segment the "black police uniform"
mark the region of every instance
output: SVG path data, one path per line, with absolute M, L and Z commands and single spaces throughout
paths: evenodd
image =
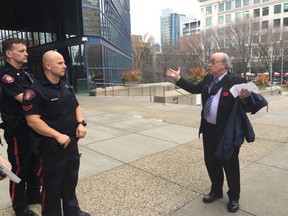
M 42 120 L 48 125 L 59 132 L 68 135 L 71 139 L 71 141 L 65 149 L 54 139 L 42 136 L 42 158 L 41 177 L 43 181 L 42 196 L 42 216 L 61 216 L 61 198 L 62 200 L 64 215 L 77 216 L 80 210 L 78 206 L 78 202 L 75 191 L 78 180 L 78 174 L 80 162 L 80 158 L 77 144 L 76 131 L 78 124 L 76 117 L 76 109 L 79 105 L 71 86 L 60 80 L 58 84 L 53 84 L 44 76 L 32 85 L 29 89 L 25 91 L 23 99 L 23 106 L 24 114 L 27 115 L 33 114 L 40 115 Z
M 22 69 L 16 69 L 7 62 L 4 67 L 2 67 L 0 74 L 0 84 L 2 89 L 1 108 L 1 117 L 4 124 L 4 137 L 8 146 L 7 151 L 9 160 L 12 166 L 12 171 L 21 178 L 21 182 L 17 184 L 11 181 L 10 182 L 10 194 L 13 207 L 15 211 L 26 208 L 29 201 L 40 197 L 40 184 L 39 179 L 33 166 L 37 163 L 37 158 L 33 152 L 33 144 L 30 136 L 29 135 L 29 128 L 24 117 L 21 103 L 14 98 L 16 96 L 24 92 L 34 81 L 33 77 Z

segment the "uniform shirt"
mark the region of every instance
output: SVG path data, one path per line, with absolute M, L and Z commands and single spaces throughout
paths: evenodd
M 44 75 L 40 80 L 36 81 L 30 88 L 25 91 L 23 98 L 23 107 L 24 115 L 28 115 L 33 114 L 40 115 L 42 120 L 48 125 L 59 132 L 65 134 L 69 136 L 76 136 L 76 130 L 78 123 L 76 117 L 76 109 L 79 105 L 74 92 L 71 86 L 60 80 L 58 84 L 52 84 Z
M 8 63 L 6 63 L 2 68 L 0 74 L 0 84 L 2 89 L 1 108 L 1 112 L 6 114 L 10 116 L 23 116 L 22 106 L 20 102 L 15 99 L 14 97 L 24 92 L 32 83 L 27 76 L 23 70 L 14 68 L 13 66 Z

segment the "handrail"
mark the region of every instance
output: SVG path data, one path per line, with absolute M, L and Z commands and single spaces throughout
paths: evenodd
M 182 95 L 188 98 L 188 96 L 184 94 L 180 91 L 179 92 L 178 88 L 174 87 L 174 91 L 175 90 Z
M 283 89 L 278 88 L 276 85 L 272 84 L 271 87 L 271 95 L 273 92 L 272 88 L 274 87 L 278 92 L 280 95 L 282 90 Z

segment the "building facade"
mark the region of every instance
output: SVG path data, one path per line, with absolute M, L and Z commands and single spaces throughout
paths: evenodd
M 60 1 L 54 0 L 47 1 L 25 0 L 17 0 L 15 1 L 6 1 L 1 3 L 0 16 L 0 42 L 11 37 L 16 37 L 25 39 L 28 45 L 29 61 L 27 66 L 32 73 L 37 77 L 41 75 L 42 70 L 41 59 L 44 52 L 48 50 L 58 50 L 64 57 L 67 67 L 66 79 L 72 84 L 78 93 L 87 93 L 94 88 L 96 84 L 103 86 L 115 83 L 121 83 L 121 75 L 124 70 L 130 69 L 132 64 L 131 53 L 131 47 L 130 6 L 130 0 L 64 0 Z M 0 64 L 4 65 L 4 58 L 3 53 L 0 53 Z
M 201 26 L 201 24 L 200 26 L 201 21 L 196 19 L 192 21 L 184 22 L 183 25 L 182 31 L 183 35 L 181 36 L 186 36 L 191 35 L 200 34 Z
M 240 40 L 240 24 L 247 20 L 246 24 L 250 25 L 249 29 L 244 30 L 244 24 L 243 26 L 244 36 L 241 38 L 246 38 L 246 48 L 250 51 L 240 56 L 234 56 L 235 61 L 240 58 L 242 62 L 246 64 L 249 72 L 258 66 L 258 71 L 265 70 L 272 74 L 272 71 L 281 71 L 283 73 L 287 68 L 284 63 L 288 61 L 288 1 L 282 0 L 206 0 L 197 0 L 200 2 L 201 18 L 201 30 L 206 36 L 217 34 L 217 42 L 215 39 L 213 44 L 217 43 L 224 50 L 230 51 L 237 45 L 235 40 Z M 231 28 L 226 27 L 233 26 L 233 30 L 239 30 L 238 38 L 234 34 L 231 38 Z M 261 54 L 261 50 L 265 49 L 266 55 L 265 59 L 263 52 Z M 244 67 L 242 63 L 240 67 Z M 234 55 L 232 51 L 230 54 Z M 248 59 L 244 57 L 249 56 Z
M 284 0 L 224 0 L 220 1 L 214 0 L 199 0 L 200 4 L 202 29 L 206 29 L 213 26 L 217 26 L 227 24 L 239 20 L 247 18 L 258 17 L 261 22 L 261 26 L 286 27 L 288 26 L 288 2 Z

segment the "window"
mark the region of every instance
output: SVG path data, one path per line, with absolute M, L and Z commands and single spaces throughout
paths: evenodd
M 206 32 L 206 36 L 207 38 L 211 37 L 212 33 L 210 29 L 207 29 Z
M 269 15 L 269 7 L 263 7 L 262 10 L 262 16 L 266 16 Z
M 264 0 L 261 2 L 267 2 L 271 0 L 269 0 Z
M 224 35 L 225 31 L 224 28 L 218 28 L 217 32 L 218 30 L 218 35 L 220 36 Z
M 231 1 L 227 2 L 226 3 L 226 10 L 231 10 L 232 6 Z
M 236 0 L 235 7 L 236 8 L 240 8 L 241 6 L 241 1 L 243 0 Z
M 232 44 L 231 39 L 227 38 L 225 40 L 225 46 L 230 46 Z
M 226 15 L 225 19 L 226 17 L 226 23 L 230 23 L 231 21 L 231 14 L 227 14 L 229 15 Z
M 268 29 L 268 21 L 262 21 L 262 29 Z
M 212 24 L 212 18 L 206 18 L 206 26 L 211 26 Z
M 282 13 L 281 12 L 281 4 L 277 5 L 274 5 L 274 14 Z
M 259 0 L 254 0 L 254 4 L 258 4 L 262 1 Z
M 239 12 L 235 14 L 235 20 L 241 20 L 242 16 L 241 12 Z
M 255 31 L 259 31 L 260 29 L 260 23 L 259 22 L 255 22 L 254 24 L 253 22 L 253 30 Z
M 258 56 L 259 54 L 259 53 L 257 48 L 253 48 L 252 51 L 252 56 Z
M 249 11 L 244 11 L 243 14 L 243 19 L 248 19 L 249 17 Z
M 285 40 L 286 40 L 287 37 L 288 39 L 288 32 L 283 32 L 282 35 L 282 39 Z M 286 43 L 285 43 L 286 45 L 288 44 Z
M 260 17 L 260 9 L 258 8 L 259 9 L 254 9 L 253 14 L 254 17 Z
M 278 31 L 277 33 L 273 33 L 273 41 L 280 41 L 280 34 Z
M 275 28 L 280 27 L 280 19 L 274 19 L 273 24 L 274 29 Z
M 248 6 L 250 2 L 250 0 L 243 0 L 243 6 Z
M 218 19 L 218 24 L 224 24 L 224 16 L 219 16 Z
M 224 47 L 224 39 L 220 39 L 218 42 L 219 47 Z
M 288 3 L 284 3 L 284 7 L 282 8 L 284 8 L 284 12 L 288 12 Z
M 224 3 L 219 3 L 219 9 L 220 13 L 222 11 L 224 11 Z
M 283 26 L 288 26 L 288 17 L 284 18 L 283 19 Z
M 265 35 L 261 35 L 261 43 L 269 42 L 268 41 L 268 37 L 265 33 Z
M 253 43 L 259 43 L 259 36 L 258 35 L 254 35 L 252 41 L 253 39 Z
M 207 8 L 206 6 L 206 15 L 208 15 L 212 13 L 212 6 L 208 6 Z

